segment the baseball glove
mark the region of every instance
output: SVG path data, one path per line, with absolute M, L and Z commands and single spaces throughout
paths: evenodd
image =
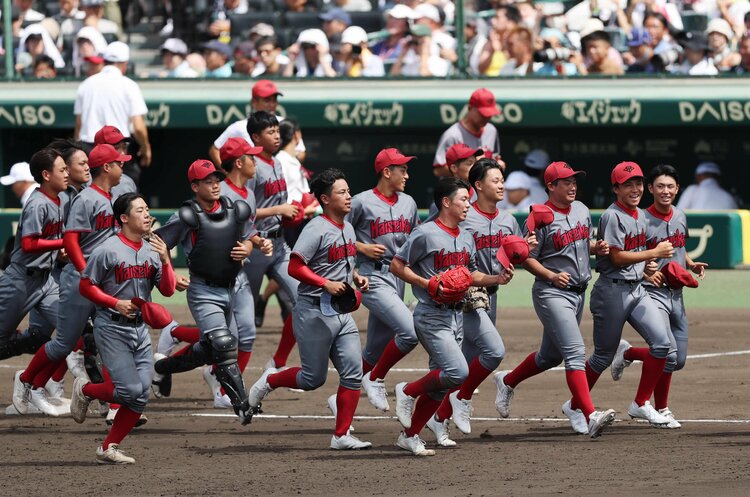
M 482 287 L 476 287 L 472 286 L 468 290 L 464 305 L 464 312 L 470 312 L 479 309 L 489 309 L 490 305 L 488 292 L 486 288 Z
M 154 329 L 162 329 L 172 322 L 173 317 L 165 307 L 159 304 L 152 302 L 147 302 L 140 298 L 134 298 L 130 301 L 140 309 L 143 320 L 148 326 Z
M 428 285 L 428 292 L 432 299 L 441 304 L 454 303 L 463 300 L 467 291 L 471 285 L 472 281 L 472 276 L 470 271 L 464 266 L 458 266 L 436 275 L 431 278 Z

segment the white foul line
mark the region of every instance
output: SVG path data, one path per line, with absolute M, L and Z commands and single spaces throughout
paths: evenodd
M 472 421 L 490 421 L 513 422 L 569 422 L 568 418 L 541 418 L 537 417 L 519 418 L 471 417 Z M 253 416 L 254 419 L 260 419 L 279 420 L 277 419 L 290 420 L 296 419 L 305 420 L 331 420 L 336 419 L 331 415 L 286 415 L 261 414 Z M 681 419 L 677 421 L 689 423 L 720 424 L 750 424 L 750 419 Z M 222 418 L 235 418 L 236 416 L 232 414 L 218 413 L 191 413 L 190 416 L 199 417 Z M 381 420 L 396 420 L 396 416 L 354 416 L 354 420 L 370 421 Z

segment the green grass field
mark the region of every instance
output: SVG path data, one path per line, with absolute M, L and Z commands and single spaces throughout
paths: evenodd
M 750 271 L 742 270 L 717 270 L 708 272 L 706 277 L 697 289 L 685 289 L 684 294 L 686 306 L 690 308 L 725 308 L 729 309 L 744 308 L 750 306 Z M 531 288 L 534 279 L 527 271 L 520 270 L 516 274 L 512 282 L 499 293 L 499 306 L 506 307 L 531 308 Z M 186 305 L 185 293 L 179 292 L 173 297 L 168 299 L 163 297 L 155 290 L 154 295 L 156 301 L 163 304 L 178 305 Z M 408 286 L 406 302 L 414 299 Z M 597 276 L 594 272 L 594 279 L 589 286 L 589 293 Z M 181 269 L 177 271 L 186 275 L 186 270 Z M 270 305 L 276 305 L 275 301 L 271 300 Z

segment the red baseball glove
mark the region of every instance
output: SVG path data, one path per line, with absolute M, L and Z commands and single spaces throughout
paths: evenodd
M 436 275 L 431 278 L 428 285 L 428 293 L 435 301 L 442 304 L 455 303 L 463 300 L 467 291 L 472 283 L 472 275 L 466 266 L 458 266 Z

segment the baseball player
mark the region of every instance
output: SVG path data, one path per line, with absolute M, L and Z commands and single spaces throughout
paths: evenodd
M 115 233 L 113 218 L 111 188 L 119 183 L 122 172 L 122 165 L 132 157 L 121 155 L 111 145 L 96 145 L 89 156 L 89 163 L 92 179 L 92 185 L 86 188 L 73 198 L 65 224 L 63 244 L 70 261 L 63 269 L 60 279 L 60 304 L 65 311 L 59 314 L 57 320 L 57 331 L 54 338 L 38 349 L 24 372 L 19 377 L 14 392 L 21 389 L 26 384 L 38 388 L 48 381 L 58 365 L 74 350 L 89 319 L 93 316 L 94 306 L 92 302 L 81 295 L 79 290 L 80 276 L 93 249 Z M 14 405 L 21 400 L 14 395 Z
M 403 155 L 396 148 L 388 148 L 380 151 L 375 159 L 376 187 L 353 196 L 351 212 L 346 216 L 356 232 L 357 257 L 359 273 L 369 279 L 369 290 L 363 296 L 363 303 L 369 311 L 367 330 L 367 341 L 362 354 L 363 372 L 362 384 L 371 404 L 382 411 L 388 411 L 389 407 L 384 379 L 390 369 L 417 346 L 418 342 L 411 313 L 403 301 L 405 288 L 404 282 L 390 273 L 390 264 L 395 254 L 419 221 L 416 203 L 404 190 L 408 176 L 408 163 L 416 157 Z
M 427 423 L 427 427 L 436 435 L 439 446 L 455 446 L 456 442 L 449 438 L 449 419 L 452 415 L 456 426 L 464 433 L 470 433 L 471 402 L 474 391 L 499 365 L 504 356 L 505 350 L 502 339 L 495 326 L 497 306 L 497 284 L 486 288 L 489 302 L 488 307 L 464 308 L 462 350 L 469 367 L 467 379 L 458 388 L 445 397 L 435 414 Z M 521 235 L 520 229 L 514 217 L 508 213 L 500 211 L 497 206 L 504 196 L 502 168 L 492 159 L 481 158 L 471 168 L 469 179 L 478 199 L 473 202 L 461 227 L 473 237 L 476 249 L 478 270 L 486 274 L 502 276 L 500 284 L 507 284 L 513 276 L 513 268 L 502 267 L 496 256 L 503 238 L 508 235 Z
M 298 282 L 289 276 L 288 269 L 290 250 L 284 239 L 284 231 L 281 224 L 282 217 L 295 218 L 299 206 L 287 203 L 287 192 L 281 164 L 274 156 L 280 145 L 280 139 L 278 121 L 270 112 L 259 111 L 252 114 L 247 120 L 247 131 L 253 142 L 258 146 L 263 147 L 263 151 L 257 156 L 257 170 L 252 185 L 257 204 L 256 227 L 261 237 L 272 241 L 273 249 L 270 256 L 255 251 L 244 266 L 252 292 L 254 301 L 258 302 L 263 276 L 268 275 L 275 280 L 294 305 Z M 292 330 L 292 319 L 290 315 L 284 322 L 281 339 L 276 352 L 266 366 L 277 368 L 284 366 L 295 342 L 295 336 Z
M 121 155 L 127 155 L 129 144 L 133 138 L 125 137 L 117 127 L 108 125 L 101 128 L 95 135 L 94 141 L 95 145 L 104 144 L 112 145 Z M 114 200 L 124 193 L 133 193 L 137 192 L 137 187 L 134 180 L 128 174 L 123 174 L 120 179 L 120 182 L 112 188 L 112 195 Z
M 462 143 L 473 149 L 481 149 L 486 157 L 495 159 L 504 171 L 505 164 L 500 157 L 500 145 L 499 136 L 496 128 L 490 121 L 492 117 L 501 114 L 492 91 L 485 88 L 479 88 L 473 92 L 469 100 L 466 115 L 447 129 L 440 137 L 433 162 L 433 173 L 438 177 L 451 175 L 448 169 L 447 151 L 453 144 Z
M 433 199 L 440 209 L 438 219 L 418 226 L 392 259 L 391 272 L 411 285 L 419 301 L 413 315 L 415 328 L 419 341 L 430 355 L 430 372 L 416 382 L 396 384 L 396 414 L 404 429 L 395 445 L 419 456 L 434 455 L 434 451 L 426 449 L 418 434 L 438 408 L 448 389 L 460 386 L 469 375 L 468 366 L 461 350 L 463 295 L 470 285 L 484 287 L 498 285 L 505 280 L 499 275 L 488 275 L 478 271 L 476 250 L 472 235 L 459 227 L 470 209 L 468 184 L 457 178 L 442 178 L 436 187 Z M 447 288 L 440 278 L 452 268 L 461 269 L 466 276 L 465 289 Z M 450 290 L 451 295 L 458 294 L 458 299 L 445 300 L 446 293 Z
M 589 392 L 584 365 L 585 349 L 580 330 L 580 323 L 584 308 L 586 288 L 591 277 L 590 253 L 605 256 L 610 250 L 605 240 L 591 240 L 591 219 L 588 208 L 576 199 L 578 179 L 586 173 L 575 171 L 566 162 L 553 162 L 545 169 L 544 180 L 550 199 L 543 205 L 536 205 L 527 224 L 528 231 L 536 234 L 538 245 L 532 249 L 524 267 L 535 276 L 532 295 L 535 310 L 543 326 L 543 337 L 538 351 L 533 352 L 513 370 L 496 373 L 495 380 L 497 387 L 496 408 L 502 417 L 509 417 L 510 403 L 517 385 L 524 380 L 565 362 L 566 380 L 577 408 L 572 409 L 568 400 L 562 407 L 563 413 L 568 417 L 575 432 L 596 437 L 614 420 L 615 410 L 596 411 Z M 533 220 L 537 210 L 543 213 L 546 209 L 548 219 L 541 223 Z
M 145 201 L 140 194 L 126 193 L 116 200 L 113 206 L 113 214 L 121 230 L 117 235 L 110 237 L 97 246 L 91 254 L 81 277 L 80 292 L 96 305 L 94 332 L 98 349 L 107 372 L 105 383 L 92 384 L 87 378 L 75 378 L 70 412 L 76 422 L 81 423 L 85 420 L 90 402 L 94 399 L 120 405 L 108 435 L 96 451 L 96 462 L 102 464 L 131 464 L 136 461 L 119 450 L 120 443 L 135 426 L 147 404 L 152 373 L 151 343 L 148 329 L 132 298 L 150 302 L 152 289 L 155 285 L 162 295 L 169 297 L 175 292 L 175 278 L 166 244 L 157 236 L 152 235 L 146 244 L 143 236 L 150 232 L 152 219 Z
M 311 189 L 323 208 L 323 215 L 315 218 L 304 228 L 294 248 L 289 266 L 289 274 L 300 281 L 297 303 L 293 310 L 294 328 L 302 366 L 279 371 L 269 367 L 251 388 L 248 395 L 251 406 L 257 406 L 273 390 L 280 387 L 313 390 L 323 385 L 326 379 L 329 357 L 338 372 L 340 381 L 336 396 L 337 411 L 334 434 L 329 447 L 336 450 L 368 449 L 372 443 L 360 440 L 349 433 L 349 428 L 359 400 L 362 375 L 361 349 L 358 329 L 350 313 L 354 308 L 339 312 L 334 305 L 332 296 L 342 296 L 354 283 L 364 292 L 368 291 L 369 280 L 355 271 L 356 237 L 354 229 L 344 218 L 351 210 L 352 198 L 344 174 L 336 169 L 327 169 L 311 180 Z
M 240 304 L 235 297 L 245 283 L 244 276 L 239 276 L 243 262 L 252 251 L 253 243 L 250 239 L 250 206 L 244 201 L 233 202 L 221 194 L 221 182 L 227 177 L 208 160 L 200 159 L 193 162 L 188 170 L 188 179 L 195 198 L 184 203 L 180 210 L 156 231 L 170 249 L 181 242 L 187 255 L 190 275 L 187 291 L 188 306 L 201 334 L 201 340 L 188 348 L 184 354 L 174 355 L 156 361 L 154 367 L 160 381 L 171 382 L 171 374 L 187 371 L 209 363 L 216 364 L 215 375 L 229 397 L 234 410 L 243 425 L 250 423 L 253 413 L 248 404 L 244 383 L 237 361 L 238 336 L 233 309 Z
M 670 329 L 671 345 L 664 370 L 654 390 L 655 409 L 670 420 L 666 428 L 681 428 L 680 424 L 675 418 L 668 405 L 668 397 L 673 372 L 681 370 L 685 366 L 687 355 L 688 331 L 688 320 L 685 312 L 682 288 L 670 288 L 661 271 L 667 264 L 673 261 L 704 279 L 707 264 L 694 261 L 687 255 L 685 245 L 688 234 L 687 220 L 684 211 L 672 206 L 679 190 L 679 177 L 675 168 L 668 165 L 658 165 L 650 171 L 648 182 L 648 188 L 654 199 L 653 204 L 644 211 L 647 224 L 647 245 L 652 248 L 662 241 L 669 241 L 675 250 L 671 258 L 658 259 L 659 270 L 643 284 Z M 613 379 L 617 381 L 621 378 L 624 368 L 630 365 L 633 360 L 645 361 L 649 352 L 648 348 L 632 348 L 627 341 L 621 340 L 611 368 Z
M 484 153 L 481 148 L 474 149 L 463 143 L 457 143 L 449 147 L 445 154 L 447 165 L 448 176 L 459 178 L 465 182 L 469 183 L 469 174 L 473 166 L 478 159 L 484 155 Z M 431 221 L 437 218 L 438 212 L 438 206 L 433 203 L 430 207 L 429 215 L 425 221 Z M 470 203 L 476 202 L 477 194 L 470 183 Z
M 611 181 L 616 200 L 600 217 L 597 239 L 607 242 L 610 253 L 596 255 L 596 270 L 601 274 L 592 291 L 590 307 L 594 321 L 594 352 L 586 362 L 586 374 L 590 391 L 601 374 L 612 362 L 619 346 L 623 327 L 628 320 L 648 344 L 650 350 L 643 363 L 642 373 L 635 398 L 628 409 L 628 415 L 634 418 L 647 420 L 652 425 L 667 425 L 670 419 L 657 412 L 649 400 L 662 374 L 670 347 L 669 329 L 642 283 L 647 261 L 654 259 L 671 258 L 674 254 L 674 249 L 670 241 L 661 241 L 652 249 L 647 248 L 647 216 L 638 206 L 643 194 L 644 177 L 639 165 L 633 162 L 621 162 L 611 172 Z M 570 403 L 572 409 L 582 408 L 574 400 Z
M 32 353 L 49 338 L 57 321 L 59 297 L 58 285 L 51 275 L 58 252 L 63 246 L 62 235 L 65 207 L 59 194 L 66 190 L 68 183 L 67 166 L 58 152 L 50 148 L 44 148 L 33 155 L 30 161 L 30 170 L 40 187 L 32 193 L 22 210 L 10 263 L 7 269 L 0 277 L 0 307 L 3 311 L 0 327 L 0 358 L 6 358 L 25 353 Z M 22 381 L 23 371 L 17 371 L 14 378 L 13 404 L 21 415 L 28 413 L 30 400 L 42 412 L 58 416 L 61 412 L 47 401 L 44 388 L 48 378 L 38 384 L 38 390 L 30 391 L 29 386 L 36 377 L 30 375 Z M 22 333 L 15 328 L 32 308 L 37 308 L 43 328 L 31 327 Z

